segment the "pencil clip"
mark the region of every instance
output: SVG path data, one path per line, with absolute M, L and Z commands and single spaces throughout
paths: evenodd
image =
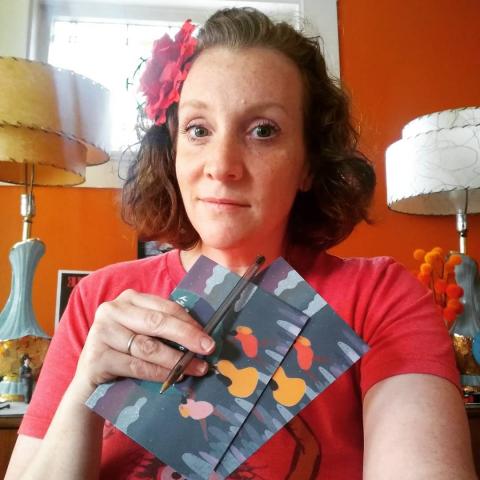
M 160 339 L 161 342 L 179 351 L 183 352 L 187 351 L 186 347 L 173 341 L 165 339 L 161 338 L 163 339 Z

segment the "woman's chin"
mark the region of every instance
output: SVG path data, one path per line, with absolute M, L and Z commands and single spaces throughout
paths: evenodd
M 248 235 L 242 235 L 237 231 L 233 231 L 230 229 L 229 231 L 219 232 L 211 233 L 213 232 L 205 232 L 205 235 L 200 232 L 201 242 L 201 246 L 203 250 L 213 249 L 218 250 L 227 250 L 247 248 L 250 243 Z

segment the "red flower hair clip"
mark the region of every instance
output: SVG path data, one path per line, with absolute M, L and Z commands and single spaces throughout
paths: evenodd
M 197 40 L 191 36 L 195 28 L 189 19 L 183 25 L 173 41 L 167 33 L 153 44 L 152 57 L 148 60 L 146 68 L 140 79 L 140 91 L 146 96 L 146 105 L 145 110 L 148 118 L 153 119 L 158 126 L 166 123 L 166 114 L 169 107 L 179 101 L 181 88 L 192 63 L 187 61 L 195 51 Z

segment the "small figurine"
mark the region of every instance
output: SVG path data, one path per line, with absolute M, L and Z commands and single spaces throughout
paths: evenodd
M 31 399 L 32 395 L 33 387 L 33 372 L 30 363 L 31 359 L 28 354 L 24 354 L 21 358 L 21 366 L 19 371 L 19 375 L 21 379 L 21 382 L 23 386 L 24 395 L 24 399 L 25 403 L 29 403 Z

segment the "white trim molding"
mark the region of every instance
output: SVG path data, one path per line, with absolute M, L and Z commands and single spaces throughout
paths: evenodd
M 340 78 L 339 42 L 338 31 L 338 23 L 337 0 L 300 0 L 300 13 L 307 22 L 312 24 L 317 33 L 322 37 L 324 44 L 324 54 L 330 75 L 336 78 Z

